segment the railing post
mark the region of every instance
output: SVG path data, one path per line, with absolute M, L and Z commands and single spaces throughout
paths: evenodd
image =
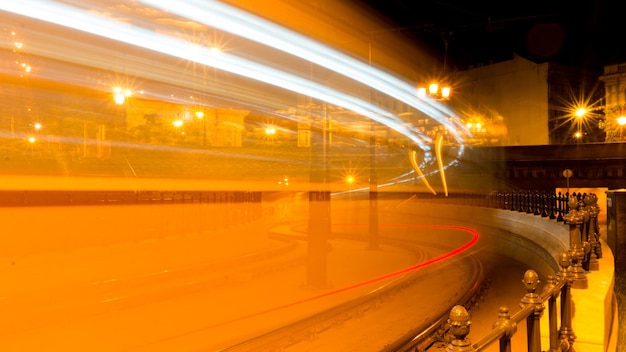
M 561 326 L 559 332 L 559 351 L 564 352 L 573 351 L 573 345 L 576 337 L 572 327 L 572 311 L 571 288 L 575 280 L 573 273 L 569 269 L 571 265 L 571 256 L 569 252 L 562 252 L 559 258 L 559 265 L 561 266 L 561 270 L 557 275 L 560 280 L 566 280 L 561 290 Z
M 533 269 L 527 270 L 524 276 L 523 282 L 526 288 L 527 293 L 522 299 L 520 304 L 522 307 L 533 306 L 533 311 L 527 318 L 527 343 L 529 352 L 541 352 L 541 341 L 540 320 L 544 307 L 541 297 L 536 292 L 537 288 L 540 282 L 537 274 Z
M 541 197 L 542 210 L 541 215 L 543 217 L 549 217 L 550 213 L 550 208 L 549 197 L 550 196 L 545 193 L 542 193 L 540 197 Z
M 574 281 L 573 288 L 579 288 L 583 289 L 588 287 L 588 281 L 584 270 L 582 264 L 585 255 L 581 240 L 581 226 L 585 215 L 578 211 L 578 201 L 577 197 L 573 196 L 569 200 L 569 212 L 564 217 L 565 222 L 569 224 L 570 240 L 570 250 L 572 261 L 572 265 L 569 270 L 571 271 L 574 277 Z
M 599 263 L 598 258 L 601 256 L 597 253 L 601 250 L 601 246 L 599 242 L 599 238 L 597 222 L 599 211 L 599 207 L 597 204 L 597 196 L 591 192 L 585 199 L 586 208 L 589 215 L 588 238 L 590 249 L 588 263 L 588 270 L 593 271 L 599 271 Z
M 549 214 L 549 218 L 553 220 L 557 218 L 556 214 L 555 213 L 556 207 L 556 203 L 557 199 L 555 194 L 553 192 L 549 197 L 549 210 L 550 210 Z
M 549 275 L 547 280 L 547 284 L 544 288 L 544 292 L 549 295 L 548 300 L 549 333 L 550 348 L 549 352 L 559 352 L 558 326 L 557 307 L 557 303 L 556 303 L 559 291 L 554 291 L 557 282 L 557 278 L 553 275 Z M 566 270 L 569 265 L 569 262 L 564 269 Z
M 536 191 L 534 195 L 534 215 L 541 215 L 543 211 L 543 207 L 541 202 L 541 198 L 542 199 L 540 194 L 539 191 Z
M 493 324 L 493 329 L 503 329 L 504 333 L 499 342 L 499 352 L 511 352 L 511 339 L 517 330 L 517 324 L 513 321 L 511 319 L 510 313 L 508 307 L 503 306 L 499 308 L 499 316 L 497 321 Z
M 561 192 L 559 192 L 557 198 L 557 208 L 558 210 L 557 221 L 562 222 L 560 221 L 564 221 L 563 217 L 565 212 L 564 213 L 565 207 L 564 202 L 564 198 Z
M 460 305 L 456 305 L 451 309 L 448 321 L 449 331 L 454 337 L 446 348 L 446 352 L 466 352 L 473 351 L 470 340 L 466 339 L 466 338 L 470 331 L 470 327 L 471 323 L 469 314 L 466 309 L 466 308 Z

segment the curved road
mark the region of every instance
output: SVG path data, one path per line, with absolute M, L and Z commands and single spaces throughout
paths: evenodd
M 350 238 L 364 234 L 367 228 L 357 223 L 336 222 L 334 228 L 337 235 L 329 240 L 328 265 L 328 288 L 306 288 L 305 243 L 298 239 L 298 232 L 292 240 L 277 239 L 265 235 L 263 224 L 204 232 L 191 232 L 173 237 L 161 237 L 120 245 L 26 256 L 1 272 L 3 287 L 0 302 L 4 308 L 0 331 L 0 349 L 9 351 L 30 350 L 99 351 L 170 351 L 235 349 L 241 342 L 273 331 L 330 308 L 390 287 L 395 287 L 392 293 L 340 315 L 323 330 L 301 329 L 301 334 L 281 343 L 285 350 L 306 350 L 321 343 L 326 351 L 351 349 L 379 351 L 416 326 L 429 322 L 450 309 L 462 293 L 476 285 L 476 267 L 467 264 L 481 251 L 465 251 L 460 255 L 425 267 L 420 264 L 473 242 L 471 232 L 439 225 L 428 227 L 406 218 L 391 222 L 383 218 L 380 228 L 381 244 L 379 250 L 368 250 L 365 242 Z M 99 207 L 93 207 L 93 216 L 97 216 Z

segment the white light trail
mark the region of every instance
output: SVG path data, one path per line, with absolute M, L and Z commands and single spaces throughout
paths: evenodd
M 450 130 L 454 131 L 454 125 L 446 118 L 452 114 L 445 106 L 430 101 L 426 102 L 416 96 L 414 87 L 396 77 L 328 47 L 307 37 L 286 29 L 268 21 L 221 2 L 201 0 L 190 0 L 183 2 L 173 2 L 169 0 L 139 0 L 139 1 L 162 9 L 210 26 L 265 45 L 317 64 L 368 86 L 405 103 L 425 113 Z M 454 135 L 462 143 L 462 137 Z
M 217 53 L 209 48 L 164 35 L 125 23 L 121 23 L 109 18 L 100 16 L 69 6 L 53 2 L 43 2 L 35 0 L 23 0 L 19 2 L 8 2 L 0 3 L 0 9 L 6 11 L 48 22 L 150 50 L 198 63 L 254 79 L 299 93 L 307 95 L 350 110 L 385 125 L 406 136 L 423 149 L 429 149 L 429 137 L 415 133 L 406 128 L 403 121 L 393 114 L 379 107 L 368 102 L 303 78 L 269 67 L 224 53 Z

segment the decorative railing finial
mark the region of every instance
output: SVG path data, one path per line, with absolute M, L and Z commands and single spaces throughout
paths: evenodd
M 471 325 L 470 316 L 465 307 L 456 304 L 450 311 L 448 322 L 450 328 L 449 333 L 455 337 L 446 348 L 446 352 L 459 352 L 472 351 L 471 342 L 465 337 L 469 334 Z

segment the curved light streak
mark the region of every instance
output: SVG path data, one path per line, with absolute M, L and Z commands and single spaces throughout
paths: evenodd
M 435 195 L 436 195 L 436 191 L 431 187 L 427 179 L 426 179 L 417 162 L 417 153 L 414 149 L 409 152 L 409 158 L 414 169 L 418 176 L 429 190 Z
M 451 113 L 445 106 L 431 102 L 424 102 L 415 95 L 415 87 L 410 85 L 396 77 L 328 47 L 316 41 L 248 13 L 237 8 L 217 1 L 193 0 L 182 2 L 173 2 L 169 0 L 139 0 L 140 2 L 151 5 L 207 25 L 262 44 L 314 63 L 366 85 L 405 103 L 427 114 L 450 130 L 454 130 L 454 125 L 446 119 Z M 456 139 L 462 142 L 461 136 L 454 135 Z
M 292 74 L 226 53 L 216 53 L 212 49 L 109 18 L 57 3 L 44 3 L 34 0 L 0 4 L 0 9 L 63 26 L 168 55 L 240 75 L 295 92 L 307 95 L 347 109 L 384 125 L 404 135 L 424 151 L 431 150 L 431 141 L 429 137 L 407 127 L 400 117 L 369 102 Z M 444 106 L 432 101 L 424 102 L 413 93 L 414 87 L 385 72 L 365 64 L 308 38 L 230 6 L 214 1 L 177 3 L 174 9 L 161 0 L 139 0 L 197 20 L 203 23 L 283 51 L 344 75 L 427 113 L 434 119 L 448 128 L 454 138 L 462 145 L 463 137 L 458 133 L 455 124 L 447 119 L 442 112 L 449 112 Z M 414 168 L 428 187 L 434 193 L 414 159 L 413 155 Z M 447 196 L 447 189 L 442 161 L 438 161 Z
M 59 25 L 164 54 L 202 64 L 247 77 L 295 92 L 307 95 L 347 109 L 369 118 L 390 128 L 404 135 L 423 149 L 430 149 L 428 137 L 414 133 L 405 126 L 402 120 L 390 112 L 366 101 L 327 87 L 321 84 L 251 61 L 223 53 L 216 53 L 209 48 L 157 33 L 129 24 L 121 24 L 111 19 L 83 11 L 66 5 L 51 3 L 44 3 L 34 0 L 24 0 L 19 2 L 0 3 L 0 9 L 14 13 Z
M 444 167 L 441 152 L 443 141 L 443 136 L 439 135 L 436 141 L 436 145 L 435 150 L 437 162 L 444 191 L 445 196 L 447 197 L 448 195 L 447 181 L 446 180 Z

